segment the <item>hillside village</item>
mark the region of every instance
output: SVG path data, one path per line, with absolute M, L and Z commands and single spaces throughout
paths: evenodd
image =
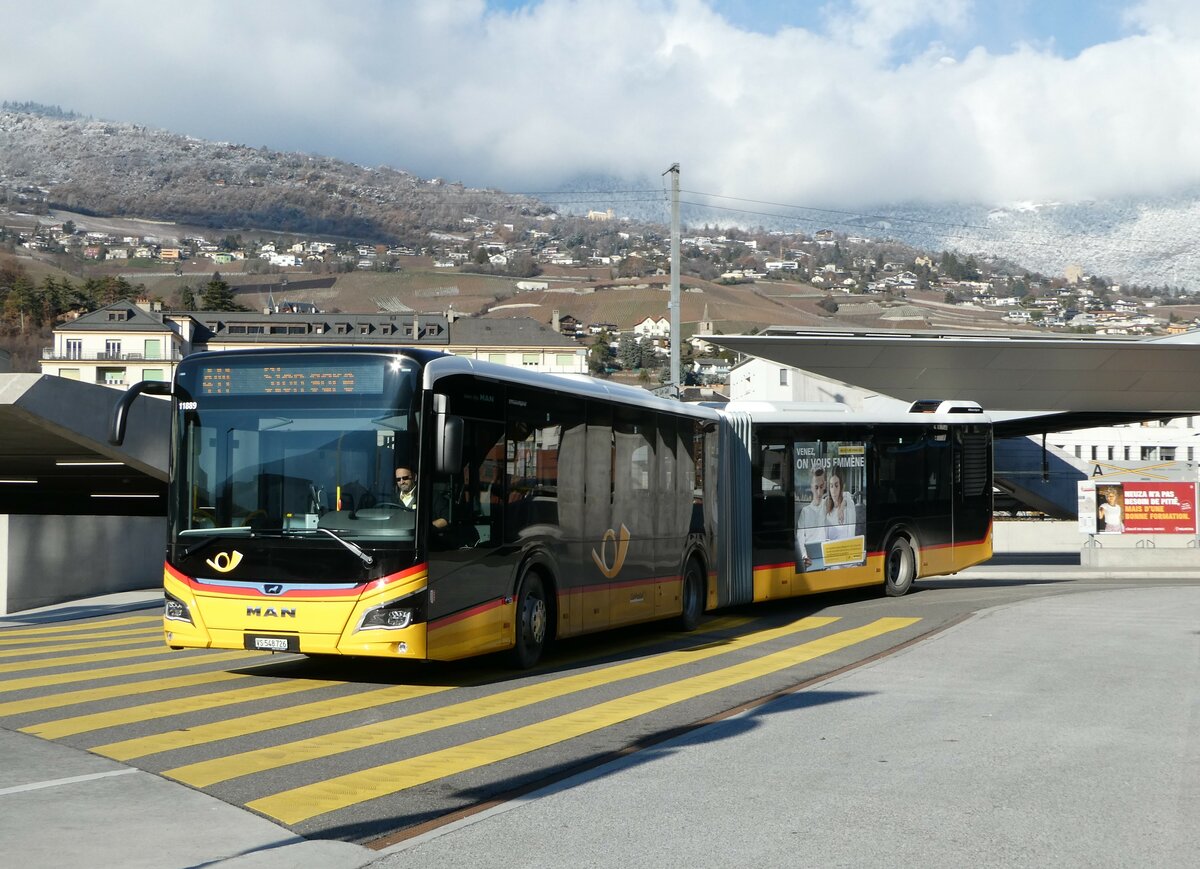
M 529 319 L 587 348 L 593 373 L 660 378 L 671 340 L 667 311 L 670 239 L 666 227 L 590 206 L 576 213 L 536 199 L 323 158 L 210 142 L 130 125 L 40 114 L 28 110 L 0 112 L 0 338 L 18 370 L 34 370 L 54 328 L 117 300 L 140 300 L 166 311 L 206 310 L 204 288 L 217 281 L 230 289 L 224 305 L 271 315 L 333 313 L 428 315 L 444 318 Z M 696 335 L 756 332 L 769 327 L 806 328 L 1056 332 L 1138 336 L 1182 331 L 1200 322 L 1200 311 L 1172 290 L 1119 284 L 1064 262 L 1059 274 L 1041 274 L 999 258 L 919 250 L 891 239 L 827 228 L 811 232 L 692 225 L 684 228 L 681 246 L 681 320 L 684 355 L 704 379 L 720 379 L 711 346 Z
M 126 234 L 87 228 L 72 221 L 35 221 L 29 226 L 5 220 L 0 242 L 44 259 L 71 260 L 95 273 L 121 273 L 170 268 L 180 276 L 194 272 L 292 277 L 356 272 L 387 273 L 426 269 L 446 275 L 487 275 L 510 279 L 511 293 L 584 295 L 622 288 L 661 288 L 669 268 L 669 243 L 661 235 L 615 219 L 610 213 L 593 212 L 585 219 L 592 231 L 581 231 L 577 221 L 550 213 L 524 225 L 464 216 L 457 232 L 430 231 L 422 247 L 397 246 L 297 237 L 245 239 L 241 234 L 215 239 L 198 233 L 169 235 L 170 225 L 154 233 Z M 820 296 L 819 310 L 834 315 L 844 307 L 883 311 L 935 295 L 944 305 L 999 314 L 997 326 L 1014 325 L 1115 335 L 1147 335 L 1185 326 L 1170 315 L 1156 317 L 1158 300 L 1142 289 L 1122 287 L 1070 267 L 1054 279 L 945 252 L 939 258 L 862 237 L 823 230 L 810 237 L 770 233 L 688 233 L 681 239 L 685 290 L 703 290 L 704 285 L 753 286 L 768 295 L 785 286 Z M 582 332 L 627 331 L 645 322 L 648 314 L 632 322 L 579 322 Z M 484 314 L 505 307 L 497 297 L 492 304 L 456 306 L 459 314 Z M 448 286 L 442 299 L 451 304 L 456 293 Z

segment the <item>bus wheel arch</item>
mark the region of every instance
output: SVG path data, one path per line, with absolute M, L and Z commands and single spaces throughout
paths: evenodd
M 685 559 L 680 590 L 681 600 L 681 612 L 678 618 L 678 629 L 687 632 L 693 631 L 698 627 L 705 610 L 707 595 L 707 573 L 703 559 L 699 553 L 692 552 Z
M 520 669 L 529 669 L 537 664 L 550 640 L 554 638 L 556 621 L 554 603 L 555 598 L 554 587 L 550 572 L 546 566 L 537 561 L 530 561 L 523 567 L 514 594 L 514 644 L 509 655 L 513 665 Z
M 899 530 L 892 534 L 885 549 L 884 561 L 885 593 L 889 596 L 902 596 L 910 590 L 917 576 L 917 552 L 915 539 L 907 530 Z

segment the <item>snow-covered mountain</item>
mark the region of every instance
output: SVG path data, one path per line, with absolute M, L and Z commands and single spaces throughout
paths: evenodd
M 821 229 L 878 239 L 893 239 L 921 249 L 999 258 L 1052 277 L 1062 275 L 1070 265 L 1121 283 L 1173 287 L 1200 292 L 1200 189 L 1183 191 L 1174 196 L 1071 203 L 1013 203 L 995 206 L 963 203 L 883 205 L 860 212 L 834 208 L 787 207 L 774 204 L 685 193 L 681 196 L 681 220 L 690 230 L 712 225 L 812 233 Z M 569 181 L 560 197 L 542 196 L 564 210 L 613 209 L 617 216 L 657 222 L 669 220 L 669 195 L 666 182 L 590 177 Z

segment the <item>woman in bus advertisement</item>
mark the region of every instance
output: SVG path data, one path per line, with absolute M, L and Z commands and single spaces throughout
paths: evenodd
M 866 450 L 862 443 L 823 442 L 799 442 L 794 443 L 795 534 L 796 572 L 804 572 L 865 564 L 866 555 L 862 525 L 865 515 Z

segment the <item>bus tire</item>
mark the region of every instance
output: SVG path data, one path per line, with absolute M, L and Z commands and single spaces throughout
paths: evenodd
M 902 596 L 910 590 L 916 575 L 916 566 L 915 553 L 908 539 L 902 536 L 897 536 L 890 543 L 885 560 L 885 591 L 888 596 Z
M 515 624 L 515 643 L 511 653 L 511 660 L 514 666 L 520 669 L 528 669 L 536 665 L 540 659 L 547 641 L 549 626 L 549 612 L 542 578 L 534 571 L 529 571 L 523 576 L 516 599 Z
M 705 588 L 704 575 L 697 558 L 690 558 L 686 565 L 682 580 L 681 591 L 681 601 L 682 607 L 678 622 L 679 631 L 692 632 L 698 627 L 704 612 L 705 596 Z

